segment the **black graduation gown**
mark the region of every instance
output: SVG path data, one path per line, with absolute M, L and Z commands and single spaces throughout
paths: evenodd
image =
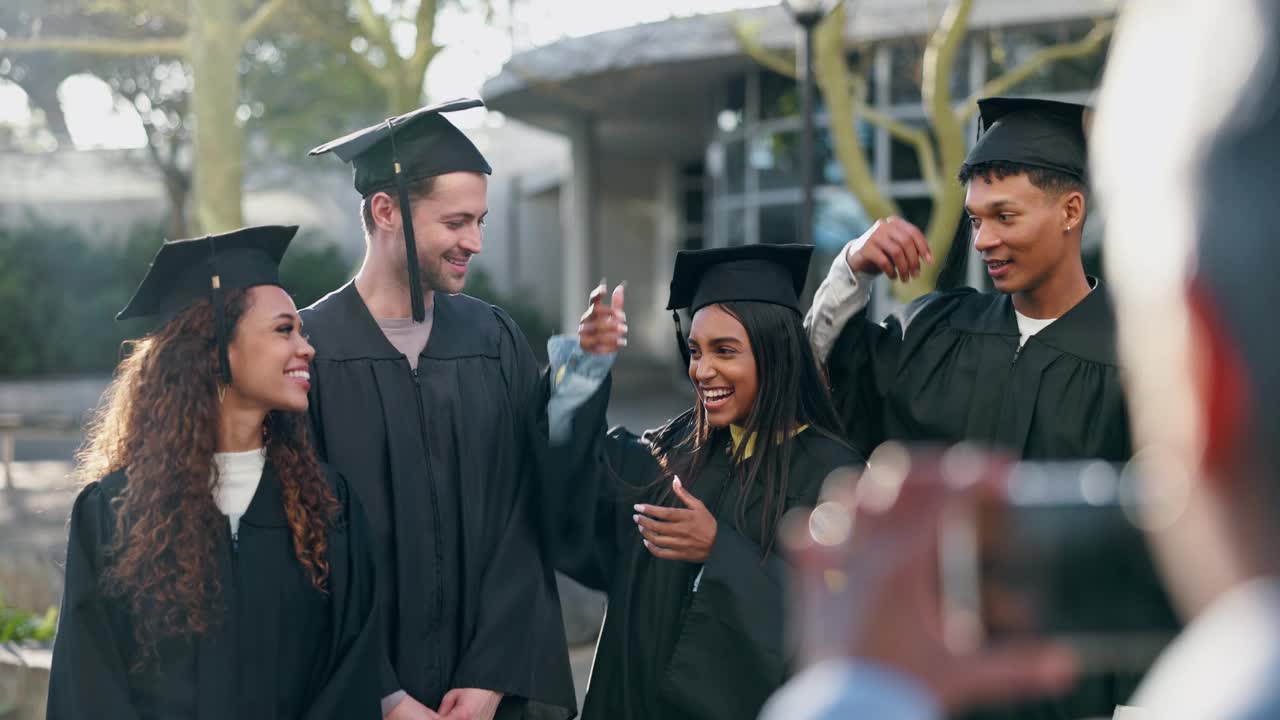
M 1077 305 L 1018 349 L 1019 333 L 1010 296 L 964 289 L 926 295 L 880 325 L 868 322 L 865 310 L 854 317 L 841 333 L 827 360 L 836 403 L 855 446 L 868 453 L 885 440 L 948 443 L 967 441 L 1008 450 L 1020 458 L 1044 460 L 1094 458 L 1123 463 L 1132 455 L 1127 412 L 1116 358 L 1114 317 L 1106 289 L 1100 284 Z
M 656 559 L 645 549 L 632 518 L 635 503 L 680 505 L 668 497 L 649 443 L 656 433 L 687 433 L 692 417 L 688 412 L 664 429 L 638 437 L 621 428 L 606 432 L 605 416 L 610 384 L 607 379 L 592 397 L 573 414 L 569 441 L 548 451 L 541 511 L 558 569 L 587 586 L 608 593 L 608 604 L 582 713 L 583 720 L 742 720 L 756 717 L 770 694 L 781 686 L 791 663 L 783 644 L 785 564 L 776 545 L 766 557 L 761 546 L 760 505 L 763 493 L 758 484 L 748 489 L 745 525 L 736 525 L 739 487 L 732 481 L 729 433 L 719 430 L 717 441 L 724 444 L 688 489 L 716 515 L 719 530 L 706 564 Z M 844 466 L 863 467 L 860 454 L 812 429 L 795 435 L 786 507 L 812 506 L 817 499 L 823 482 L 832 471 Z M 692 588 L 700 570 L 697 592 Z
M 129 602 L 101 591 L 101 577 L 115 533 L 116 510 L 111 504 L 128 482 L 120 471 L 86 487 L 76 500 L 71 518 L 64 594 L 52 662 L 47 711 L 48 720 L 225 720 L 232 717 L 256 720 L 376 720 L 381 717 L 377 664 L 381 636 L 374 597 L 373 561 L 363 516 L 341 477 L 330 471 L 329 478 L 343 511 L 329 535 L 328 561 L 330 566 L 327 594 L 317 591 L 295 557 L 279 483 L 268 466 L 241 523 L 233 546 L 229 524 L 217 558 L 225 609 L 218 624 L 197 639 L 162 639 L 155 648 L 159 660 L 131 673 L 138 654 Z
M 1118 463 L 1128 461 L 1132 453 L 1127 410 L 1116 352 L 1114 315 L 1106 288 L 1100 284 L 1061 318 L 1029 339 L 1019 351 L 1019 331 L 1010 296 L 964 288 L 925 295 L 879 326 L 867 320 L 865 310 L 853 318 L 840 335 L 827 361 L 836 402 L 854 445 L 868 452 L 884 440 L 949 444 L 966 441 L 1007 450 L 1020 458 L 1034 460 L 1100 459 Z M 1087 675 L 1067 697 L 972 713 L 970 719 L 1050 720 L 1111 715 L 1116 704 L 1126 701 L 1140 682 L 1141 673 L 1104 673 Z M 1163 598 L 1163 590 L 1152 588 L 1153 597 Z M 1170 615 L 1170 635 L 1177 629 Z
M 530 420 L 539 380 L 537 364 L 521 332 L 502 310 L 465 295 L 435 294 L 432 332 L 415 373 L 404 356 L 387 340 L 351 282 L 301 313 L 316 353 L 312 365 L 310 410 L 317 449 L 323 458 L 347 474 L 368 515 L 379 567 L 380 597 L 386 616 L 388 661 L 382 663 L 383 691 L 403 690 L 430 707 L 437 707 L 446 691 L 466 686 L 506 693 L 499 717 L 570 715 L 576 705 L 554 573 L 542 556 L 528 505 L 529 478 L 536 463 L 529 461 Z

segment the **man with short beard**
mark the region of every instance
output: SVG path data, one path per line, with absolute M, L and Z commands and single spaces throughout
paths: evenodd
M 491 718 L 566 717 L 575 702 L 554 575 L 541 556 L 534 522 L 525 511 L 533 463 L 528 440 L 539 369 L 523 335 L 505 311 L 461 293 L 470 260 L 481 251 L 489 165 L 473 144 L 443 114 L 482 105 L 475 99 L 419 109 L 316 148 L 313 155 L 331 152 L 353 165 L 355 189 L 360 192 L 367 253 L 354 280 L 301 312 L 317 352 L 312 365 L 311 415 L 319 454 L 346 472 L 367 510 L 378 557 L 381 603 L 387 626 L 387 657 L 383 669 L 383 714 L 390 718 Z

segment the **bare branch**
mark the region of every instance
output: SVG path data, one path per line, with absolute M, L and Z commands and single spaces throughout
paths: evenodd
M 846 187 L 872 217 L 880 218 L 901 214 L 897 203 L 877 186 L 867 158 L 855 131 L 860 102 L 858 97 L 849 91 L 852 82 L 844 47 L 843 32 L 846 17 L 844 5 L 840 3 L 818 27 L 814 37 L 815 80 L 827 106 L 829 117 L 829 129 L 833 141 L 835 154 L 844 172 Z
M 381 48 L 386 56 L 388 65 L 397 65 L 401 63 L 402 59 L 398 52 L 391 34 L 391 24 L 378 15 L 369 0 L 355 0 L 359 23 L 371 43 L 375 44 Z
M 183 55 L 186 49 L 182 39 L 172 38 L 135 40 L 119 38 L 83 37 L 42 37 L 38 38 L 24 38 L 0 39 L 0 51 L 23 52 L 53 51 L 81 53 L 85 54 L 118 57 L 151 56 L 178 57 Z
M 433 40 L 437 6 L 437 0 L 420 0 L 415 21 L 415 26 L 417 31 L 414 52 L 409 62 L 412 72 L 419 75 L 425 75 L 426 69 L 434 57 L 442 48 L 436 45 Z
M 966 122 L 972 118 L 977 111 L 977 101 L 981 98 L 1001 95 L 1033 75 L 1045 66 L 1064 60 L 1086 57 L 1098 51 L 1110 36 L 1115 26 L 1114 20 L 1108 19 L 1096 23 L 1089 33 L 1076 42 L 1055 45 L 1040 49 L 1020 65 L 989 81 L 967 99 L 955 110 L 962 122 Z
M 762 65 L 786 77 L 797 78 L 797 62 L 793 53 L 771 50 L 763 46 L 759 40 L 760 22 L 749 23 L 735 17 L 731 19 L 730 25 L 741 49 L 746 55 Z
M 337 52 L 346 54 L 366 77 L 380 86 L 386 87 L 381 70 L 366 57 L 352 48 L 353 34 L 338 31 L 333 24 L 316 17 L 309 11 L 304 9 L 299 15 L 303 26 L 302 32 L 307 37 L 325 43 Z
M 292 0 L 267 0 L 254 11 L 252 15 L 243 22 L 240 28 L 240 36 L 242 44 L 247 42 L 254 37 L 286 7 Z

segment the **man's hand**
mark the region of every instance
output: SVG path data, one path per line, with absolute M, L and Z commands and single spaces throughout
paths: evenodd
M 672 486 L 677 497 L 685 505 L 685 509 L 648 505 L 635 505 L 637 514 L 633 515 L 646 548 L 656 557 L 671 560 L 682 560 L 699 563 L 706 562 L 716 538 L 717 524 L 715 518 L 702 502 L 686 491 L 678 477 L 673 479 Z
M 493 720 L 499 704 L 503 698 L 503 694 L 495 691 L 472 688 L 461 688 L 449 691 L 444 697 L 440 706 L 439 715 L 443 720 Z
M 580 345 L 584 351 L 594 354 L 611 354 L 626 346 L 627 323 L 624 308 L 624 285 L 617 286 L 613 291 L 610 305 L 604 303 L 608 285 L 603 283 L 590 294 L 589 307 L 582 317 L 578 330 Z
M 383 720 L 440 720 L 441 716 L 432 710 L 411 697 L 404 697 Z
M 843 655 L 907 674 L 929 690 L 951 714 L 985 704 L 1060 693 L 1074 682 L 1075 658 L 1068 650 L 1048 643 L 1029 641 L 1006 647 L 978 647 L 973 635 L 947 637 L 939 579 L 938 552 L 940 528 L 945 515 L 984 498 L 1002 498 L 1009 463 L 961 446 L 950 451 L 909 454 L 899 446 L 885 446 L 873 454 L 866 473 L 809 514 L 807 523 L 788 525 L 785 537 L 795 565 L 802 655 L 808 663 Z
M 862 236 L 848 245 L 845 251 L 846 261 L 852 271 L 874 275 L 882 273 L 893 279 L 905 281 L 920 275 L 922 263 L 932 263 L 934 258 L 923 233 L 912 223 L 897 217 L 890 217 L 878 221 Z

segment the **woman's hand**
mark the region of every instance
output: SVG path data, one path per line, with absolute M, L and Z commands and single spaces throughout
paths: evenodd
M 581 319 L 578 331 L 580 345 L 584 351 L 594 354 L 611 354 L 626 346 L 627 323 L 624 308 L 624 285 L 617 286 L 613 291 L 610 304 L 606 305 L 604 301 L 608 286 L 603 283 L 590 294 L 589 307 Z
M 633 517 L 644 540 L 645 546 L 656 558 L 704 563 L 709 556 L 716 537 L 718 522 L 702 502 L 685 490 L 678 476 L 672 483 L 673 491 L 684 505 L 684 509 L 641 504 L 635 506 L 637 513 Z

